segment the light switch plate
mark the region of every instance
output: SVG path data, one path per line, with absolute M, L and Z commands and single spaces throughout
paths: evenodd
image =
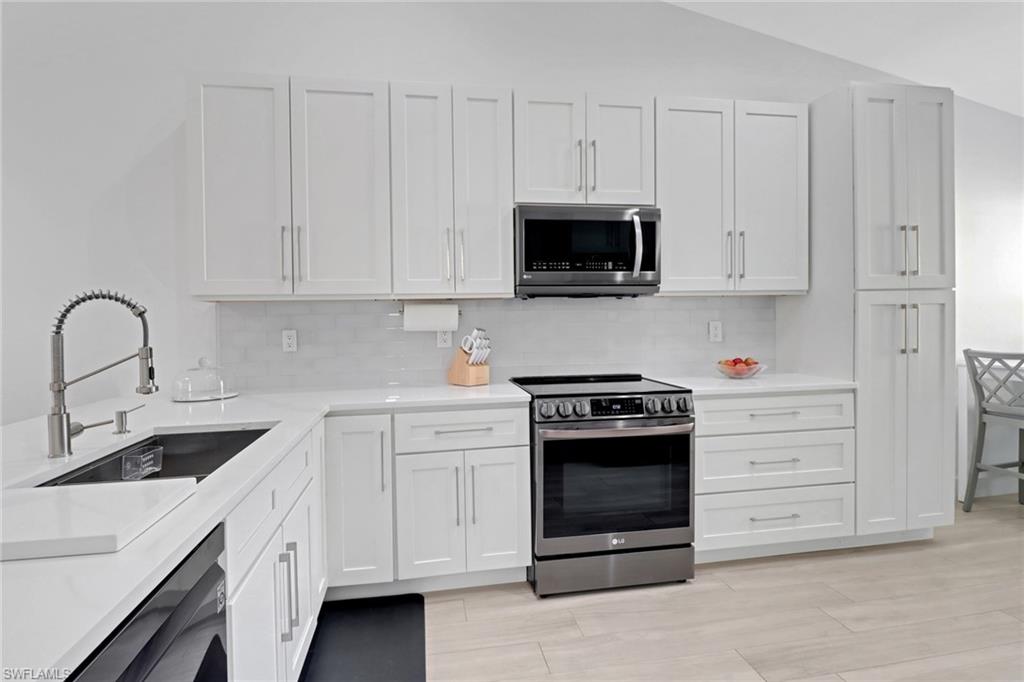
M 448 330 L 439 330 L 437 333 L 437 348 L 448 348 L 452 346 L 452 332 Z
M 287 329 L 282 331 L 282 348 L 283 352 L 297 352 L 297 331 Z
M 723 325 L 721 321 L 715 320 L 708 322 L 708 341 L 717 343 L 723 341 Z

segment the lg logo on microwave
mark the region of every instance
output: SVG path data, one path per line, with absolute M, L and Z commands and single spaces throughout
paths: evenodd
M 624 538 L 614 538 L 614 536 L 611 540 L 611 544 L 614 546 L 617 545 L 621 545 L 626 543 L 626 539 Z

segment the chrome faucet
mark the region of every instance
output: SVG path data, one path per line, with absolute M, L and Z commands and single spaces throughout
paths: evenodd
M 153 351 L 149 344 L 149 332 L 145 307 L 120 293 L 108 291 L 84 292 L 70 299 L 57 316 L 51 336 L 51 355 L 52 377 L 49 387 L 52 395 L 52 404 L 48 419 L 48 451 L 51 458 L 63 457 L 72 454 L 71 439 L 87 429 L 111 422 L 102 422 L 86 425 L 79 422 L 72 422 L 65 403 L 65 394 L 67 387 L 136 358 L 139 360 L 139 384 L 135 392 L 147 395 L 157 391 L 153 361 Z M 124 305 L 139 319 L 142 326 L 142 346 L 134 353 L 69 381 L 64 379 L 64 361 L 63 328 L 69 313 L 81 304 L 94 300 L 108 300 Z

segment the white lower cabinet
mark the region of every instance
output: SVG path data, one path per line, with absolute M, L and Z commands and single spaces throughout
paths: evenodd
M 319 604 L 314 595 L 314 575 L 316 571 L 311 550 L 319 541 L 319 525 L 314 519 L 318 506 L 313 501 L 319 494 L 319 481 L 315 480 L 310 482 L 296 504 L 286 517 L 282 527 L 287 584 L 288 591 L 285 595 L 286 618 L 289 630 L 284 642 L 285 660 L 285 681 L 294 682 L 298 679 L 316 627 Z
M 394 556 L 392 476 L 391 415 L 367 415 L 361 416 L 329 417 L 325 421 L 325 466 L 328 581 L 331 586 L 342 586 L 389 582 L 394 579 Z
M 526 566 L 530 561 L 529 446 L 400 455 L 396 458 L 398 579 L 420 578 L 473 571 Z
M 282 533 L 280 528 L 259 555 L 252 569 L 235 591 L 227 606 L 228 630 L 230 634 L 229 655 L 229 680 L 284 680 L 285 656 L 282 639 L 289 630 L 284 605 L 286 587 L 283 561 L 280 559 L 283 548 Z

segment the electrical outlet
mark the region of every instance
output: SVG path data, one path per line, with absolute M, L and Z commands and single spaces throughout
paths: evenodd
M 297 330 L 287 330 L 282 330 L 282 351 L 288 353 L 293 353 L 297 351 Z
M 718 343 L 723 341 L 723 325 L 721 321 L 715 320 L 713 321 L 709 321 L 708 326 L 708 341 Z
M 452 346 L 452 332 L 448 330 L 439 330 L 437 333 L 437 348 L 448 348 Z

